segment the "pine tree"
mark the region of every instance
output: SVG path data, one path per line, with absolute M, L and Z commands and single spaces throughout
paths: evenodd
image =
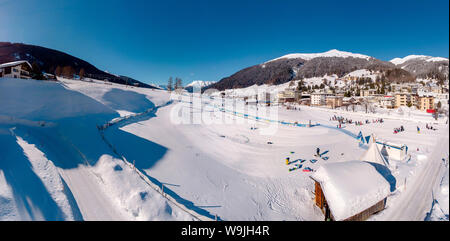
M 39 80 L 43 80 L 45 79 L 39 66 L 37 62 L 33 62 L 32 67 L 32 71 L 31 71 L 32 73 L 31 74 L 33 79 Z

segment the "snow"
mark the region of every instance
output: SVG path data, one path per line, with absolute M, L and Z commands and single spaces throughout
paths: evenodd
M 447 61 L 448 63 L 449 59 L 448 58 L 438 57 L 432 57 L 432 58 L 425 60 L 428 62 L 432 62 Z
M 445 173 L 440 183 L 439 188 L 437 195 L 437 199 L 442 210 L 448 217 L 449 213 L 449 169 L 446 169 Z
M 185 86 L 185 87 L 189 87 L 200 88 L 206 87 L 215 83 L 214 81 L 206 81 L 196 80 L 192 82 Z
M 163 196 L 156 192 L 143 182 L 139 176 L 130 168 L 121 161 L 121 160 L 108 155 L 101 156 L 97 165 L 93 168 L 93 172 L 98 175 L 102 176 L 103 185 L 101 185 L 105 193 L 110 193 L 113 199 L 115 204 L 127 212 L 128 215 L 127 220 L 183 220 L 188 221 L 193 219 L 190 215 L 177 207 L 173 207 Z
M 372 71 L 365 69 L 360 69 L 351 72 L 345 75 L 344 78 L 347 77 L 362 77 L 371 78 L 373 82 L 374 81 L 375 81 L 378 76 L 380 76 L 380 72 L 376 71 Z
M 0 64 L 0 68 L 4 68 L 18 65 L 25 63 L 27 63 L 31 68 L 31 64 L 27 61 L 21 60 L 22 61 L 17 61 L 11 62 Z
M 435 57 L 423 55 L 408 55 L 408 56 L 401 58 L 395 58 L 389 61 L 392 63 L 396 65 L 399 65 L 404 63 L 410 60 L 417 59 L 421 59 L 426 61 L 429 62 L 448 61 L 448 59 L 446 58 L 439 57 Z
M 25 155 L 31 162 L 33 171 L 37 174 L 42 181 L 47 190 L 48 190 L 51 197 L 56 203 L 61 210 L 63 214 L 63 220 L 75 220 L 77 214 L 72 213 L 69 200 L 65 193 L 65 188 L 57 169 L 53 163 L 49 160 L 47 158 L 44 153 L 37 148 L 35 144 L 31 144 L 26 141 L 17 135 L 17 142 L 23 150 Z
M 374 137 L 371 137 L 370 143 L 369 147 L 367 151 L 360 159 L 361 160 L 369 162 L 374 163 L 388 167 L 389 167 L 389 163 L 388 162 L 382 155 L 377 145 L 374 141 Z
M 335 220 L 344 220 L 365 210 L 387 197 L 390 193 L 390 185 L 386 180 L 377 170 L 372 164 L 360 161 L 349 161 L 338 163 L 326 164 L 322 166 L 313 174 L 312 178 L 320 183 L 331 212 Z
M 142 92 L 154 92 L 148 89 L 135 88 L 131 91 L 125 87 L 117 85 L 109 85 L 79 81 L 62 83 L 31 80 L 0 78 L 0 143 L 8 151 L 0 153 L 0 220 L 192 220 L 192 216 L 172 202 L 167 202 L 163 196 L 144 182 L 139 175 L 128 166 L 123 166 L 121 173 L 114 170 L 111 165 L 117 166 L 119 162 L 115 155 L 103 141 L 95 126 L 118 117 L 120 111 L 113 108 L 135 111 L 140 111 L 157 103 L 165 103 L 166 94 L 157 93 L 148 98 Z M 84 86 L 83 90 L 99 100 L 94 99 L 78 91 L 69 89 L 70 83 L 75 87 Z
M 446 127 L 443 117 L 436 121 L 428 114 L 416 110 L 388 111 L 379 110 L 375 113 L 366 113 L 362 110 L 350 111 L 301 106 L 296 110 L 288 110 L 281 106 L 271 106 L 279 121 L 320 124 L 311 128 L 277 124 L 274 135 L 263 135 L 260 131 L 274 125 L 262 121 L 248 120 L 229 112 L 222 113 L 213 100 L 204 97 L 198 106 L 190 106 L 191 97 L 172 95 L 165 91 L 126 86 L 95 80 L 91 82 L 61 79 L 56 82 L 0 78 L 0 145 L 6 147 L 7 152 L 0 152 L 0 220 L 192 220 L 196 214 L 207 219 L 234 220 L 323 220 L 323 214 L 313 203 L 314 184 L 308 172 L 287 170 L 295 164 L 286 165 L 285 160 L 307 159 L 303 166 L 317 170 L 321 165 L 345 163 L 349 160 L 359 160 L 369 147 L 359 145 L 355 137 L 359 131 L 393 142 L 408 145 L 411 161 L 396 162 L 389 185 L 394 194 L 388 198 L 388 204 L 395 209 L 404 198 L 422 214 L 431 208 L 415 196 L 402 191 L 407 179 L 408 189 L 433 157 L 432 150 L 445 135 Z M 336 122 L 329 120 L 332 115 L 340 115 L 359 121 L 383 117 L 385 122 L 360 126 L 348 125 L 341 129 L 335 128 Z M 387 209 L 374 219 L 416 219 L 415 211 L 400 208 L 398 213 L 390 214 Z M 199 123 L 172 121 L 181 113 L 212 117 L 209 124 L 201 119 Z M 236 95 L 262 88 L 268 90 L 284 90 L 290 83 L 277 86 L 264 85 L 228 91 Z M 235 110 L 241 112 L 249 111 L 253 115 L 262 117 L 264 113 L 256 110 L 256 106 L 244 106 L 242 101 L 225 98 L 225 104 L 238 103 L 243 105 Z M 321 159 L 314 163 L 310 162 L 317 147 L 328 152 L 326 161 Z M 404 133 L 393 134 L 392 129 L 402 125 L 406 128 Z M 100 133 L 96 126 L 115 122 Z M 431 124 L 439 130 L 435 131 L 425 129 L 425 123 Z M 415 130 L 418 124 L 422 130 L 420 134 Z M 164 197 L 159 191 L 164 184 Z M 428 185 L 420 189 L 427 191 Z
M 352 53 L 350 52 L 341 51 L 334 49 L 326 52 L 320 53 L 297 53 L 285 55 L 281 57 L 271 60 L 267 62 L 266 63 L 274 61 L 281 59 L 293 59 L 300 58 L 306 60 L 310 60 L 314 58 L 321 57 L 339 57 L 346 58 L 351 57 L 356 58 L 360 58 L 368 60 L 372 58 L 372 57 L 365 55 Z

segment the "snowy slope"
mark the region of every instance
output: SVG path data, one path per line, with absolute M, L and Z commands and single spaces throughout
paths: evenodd
M 124 88 L 115 93 L 121 87 L 86 82 L 85 91 L 95 85 L 97 90 L 90 94 L 103 97 L 108 106 L 77 91 L 70 90 L 59 83 L 16 79 L 0 78 L 0 142 L 9 151 L 0 153 L 0 186 L 5 187 L 0 193 L 0 220 L 181 220 L 192 220 L 192 216 L 169 202 L 141 179 L 139 175 L 120 161 L 100 137 L 96 126 L 119 116 L 120 110 L 139 111 L 155 104 L 150 101 L 136 101 L 150 98 L 136 96 L 139 92 L 152 91 L 141 89 L 131 93 Z M 156 103 L 164 101 L 156 97 Z M 130 105 L 131 101 L 141 106 Z M 112 91 L 112 97 L 107 96 Z M 123 98 L 115 98 L 119 95 Z
M 396 65 L 400 65 L 410 60 L 423 60 L 427 62 L 447 61 L 449 60 L 446 58 L 439 57 L 435 57 L 423 55 L 408 55 L 408 56 L 401 58 L 395 58 L 389 61 L 392 63 Z

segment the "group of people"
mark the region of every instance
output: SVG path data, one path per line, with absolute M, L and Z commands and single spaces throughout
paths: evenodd
M 383 118 L 379 118 L 378 119 L 374 119 L 373 118 L 372 123 L 384 123 L 384 122 Z
M 394 134 L 398 134 L 397 133 L 405 131 L 404 127 L 402 126 L 398 127 L 400 128 L 394 128 Z
M 354 121 L 351 119 L 345 118 L 341 116 L 337 116 L 335 115 L 330 118 L 330 121 L 338 121 L 339 123 L 338 128 L 341 128 L 341 124 L 346 124 L 344 123 L 353 124 L 353 123 L 357 126 L 363 125 L 365 122 L 365 124 L 376 123 L 382 123 L 385 121 L 381 118 L 374 119 L 371 121 L 367 119 L 363 122 L 364 121 Z
M 403 132 L 405 130 L 403 126 L 400 126 L 400 128 L 394 128 L 394 134 L 396 134 L 400 132 Z M 430 130 L 438 130 L 432 126 L 428 124 L 426 124 L 426 128 Z M 417 128 L 417 131 L 420 135 L 420 128 L 419 126 L 415 127 Z
M 426 127 L 427 129 L 432 130 L 438 130 L 431 125 L 427 125 L 429 124 L 427 122 Z

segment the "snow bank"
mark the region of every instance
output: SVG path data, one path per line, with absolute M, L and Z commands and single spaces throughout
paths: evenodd
M 34 144 L 30 144 L 20 137 L 16 135 L 17 142 L 23 150 L 25 155 L 27 156 L 30 162 L 35 173 L 39 176 L 50 195 L 64 214 L 64 220 L 75 220 L 70 203 L 67 197 L 65 192 L 65 188 L 57 169 L 53 163 L 49 160 L 47 158 L 44 153 L 39 150 Z
M 311 177 L 320 183 L 326 199 L 335 220 L 343 220 L 359 213 L 374 205 L 388 196 L 390 192 L 390 185 L 382 175 L 378 172 L 374 166 L 366 162 L 358 161 L 350 161 L 346 162 L 330 163 L 320 167 Z
M 185 221 L 194 220 L 193 217 L 176 206 L 168 202 L 164 197 L 149 186 L 138 176 L 136 172 L 129 167 L 121 160 L 108 155 L 102 155 L 93 170 L 93 172 L 102 177 L 103 182 L 101 186 L 105 192 L 110 194 L 116 204 L 128 213 L 131 219 L 138 220 L 183 220 Z
M 438 202 L 440 207 L 444 213 L 445 214 L 448 216 L 449 214 L 449 169 L 447 168 L 443 178 L 441 181 L 439 191 L 440 192 L 436 194 L 436 198 Z

